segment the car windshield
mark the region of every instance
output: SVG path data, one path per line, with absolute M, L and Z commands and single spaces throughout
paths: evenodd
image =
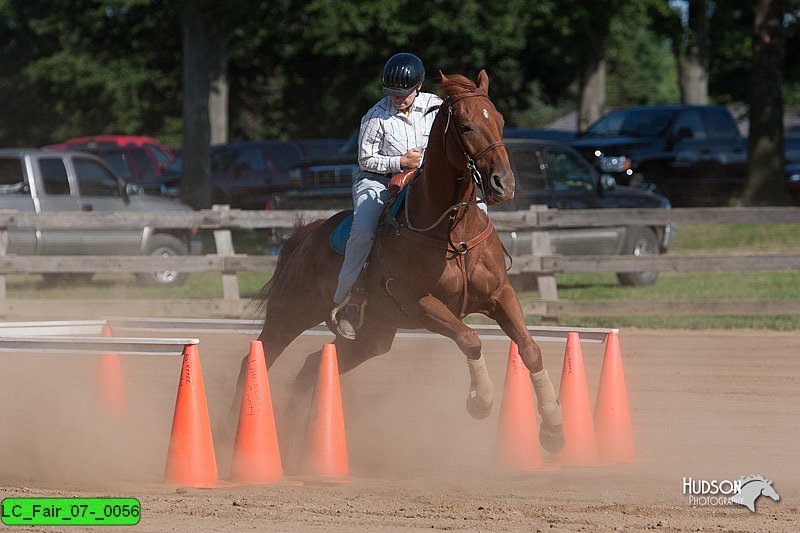
M 581 137 L 603 137 L 622 136 L 649 137 L 661 135 L 668 127 L 675 114 L 675 110 L 665 109 L 633 109 L 611 112 L 603 117 L 586 131 Z
M 164 172 L 171 173 L 181 173 L 182 171 L 182 158 L 178 158 L 171 164 L 164 169 Z

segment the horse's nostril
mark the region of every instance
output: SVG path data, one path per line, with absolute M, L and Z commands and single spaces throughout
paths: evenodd
M 505 190 L 502 184 L 502 181 L 499 175 L 495 174 L 491 176 L 490 182 L 493 189 L 499 193 L 504 193 Z

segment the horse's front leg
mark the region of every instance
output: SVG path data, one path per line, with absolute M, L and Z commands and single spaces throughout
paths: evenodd
M 506 283 L 496 295 L 494 310 L 488 315 L 496 320 L 505 333 L 517 344 L 521 358 L 528 369 L 536 396 L 539 410 L 542 417 L 542 422 L 539 434 L 541 444 L 547 451 L 554 453 L 560 451 L 564 444 L 562 421 L 562 409 L 547 371 L 543 366 L 541 350 L 528 333 L 523 312 L 517 296 L 510 284 Z
M 465 325 L 438 299 L 429 295 L 424 297 L 418 302 L 421 311 L 424 316 L 423 320 L 429 330 L 452 339 L 466 356 L 471 380 L 467 403 L 467 409 L 471 416 L 477 419 L 484 419 L 490 414 L 493 401 L 493 387 L 481 349 L 482 345 L 479 336 L 470 328 Z

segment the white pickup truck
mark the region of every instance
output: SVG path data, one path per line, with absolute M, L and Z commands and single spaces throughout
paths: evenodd
M 34 149 L 0 148 L 0 209 L 39 213 L 57 211 L 191 211 L 189 207 L 175 201 L 139 194 L 122 180 L 99 157 L 81 152 L 57 152 Z M 44 254 L 55 255 L 182 255 L 200 253 L 202 246 L 199 234 L 183 228 L 169 229 L 156 229 L 145 227 L 136 229 L 90 230 L 33 230 L 13 229 L 9 231 L 8 253 L 24 255 Z M 140 279 L 149 286 L 177 286 L 185 281 L 186 273 L 168 271 L 139 274 Z M 75 274 L 46 275 L 51 279 L 60 281 L 92 278 L 92 274 Z

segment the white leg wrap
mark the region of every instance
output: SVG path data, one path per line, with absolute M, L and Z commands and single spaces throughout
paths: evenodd
M 562 423 L 562 409 L 555 391 L 546 369 L 540 371 L 535 373 L 530 373 L 531 379 L 536 396 L 540 414 L 542 414 L 543 424 L 549 426 L 554 426 Z
M 493 395 L 493 386 L 489 376 L 484 357 L 482 355 L 476 360 L 467 359 L 471 382 L 470 386 L 469 397 L 475 399 L 481 405 L 488 405 L 492 403 Z

